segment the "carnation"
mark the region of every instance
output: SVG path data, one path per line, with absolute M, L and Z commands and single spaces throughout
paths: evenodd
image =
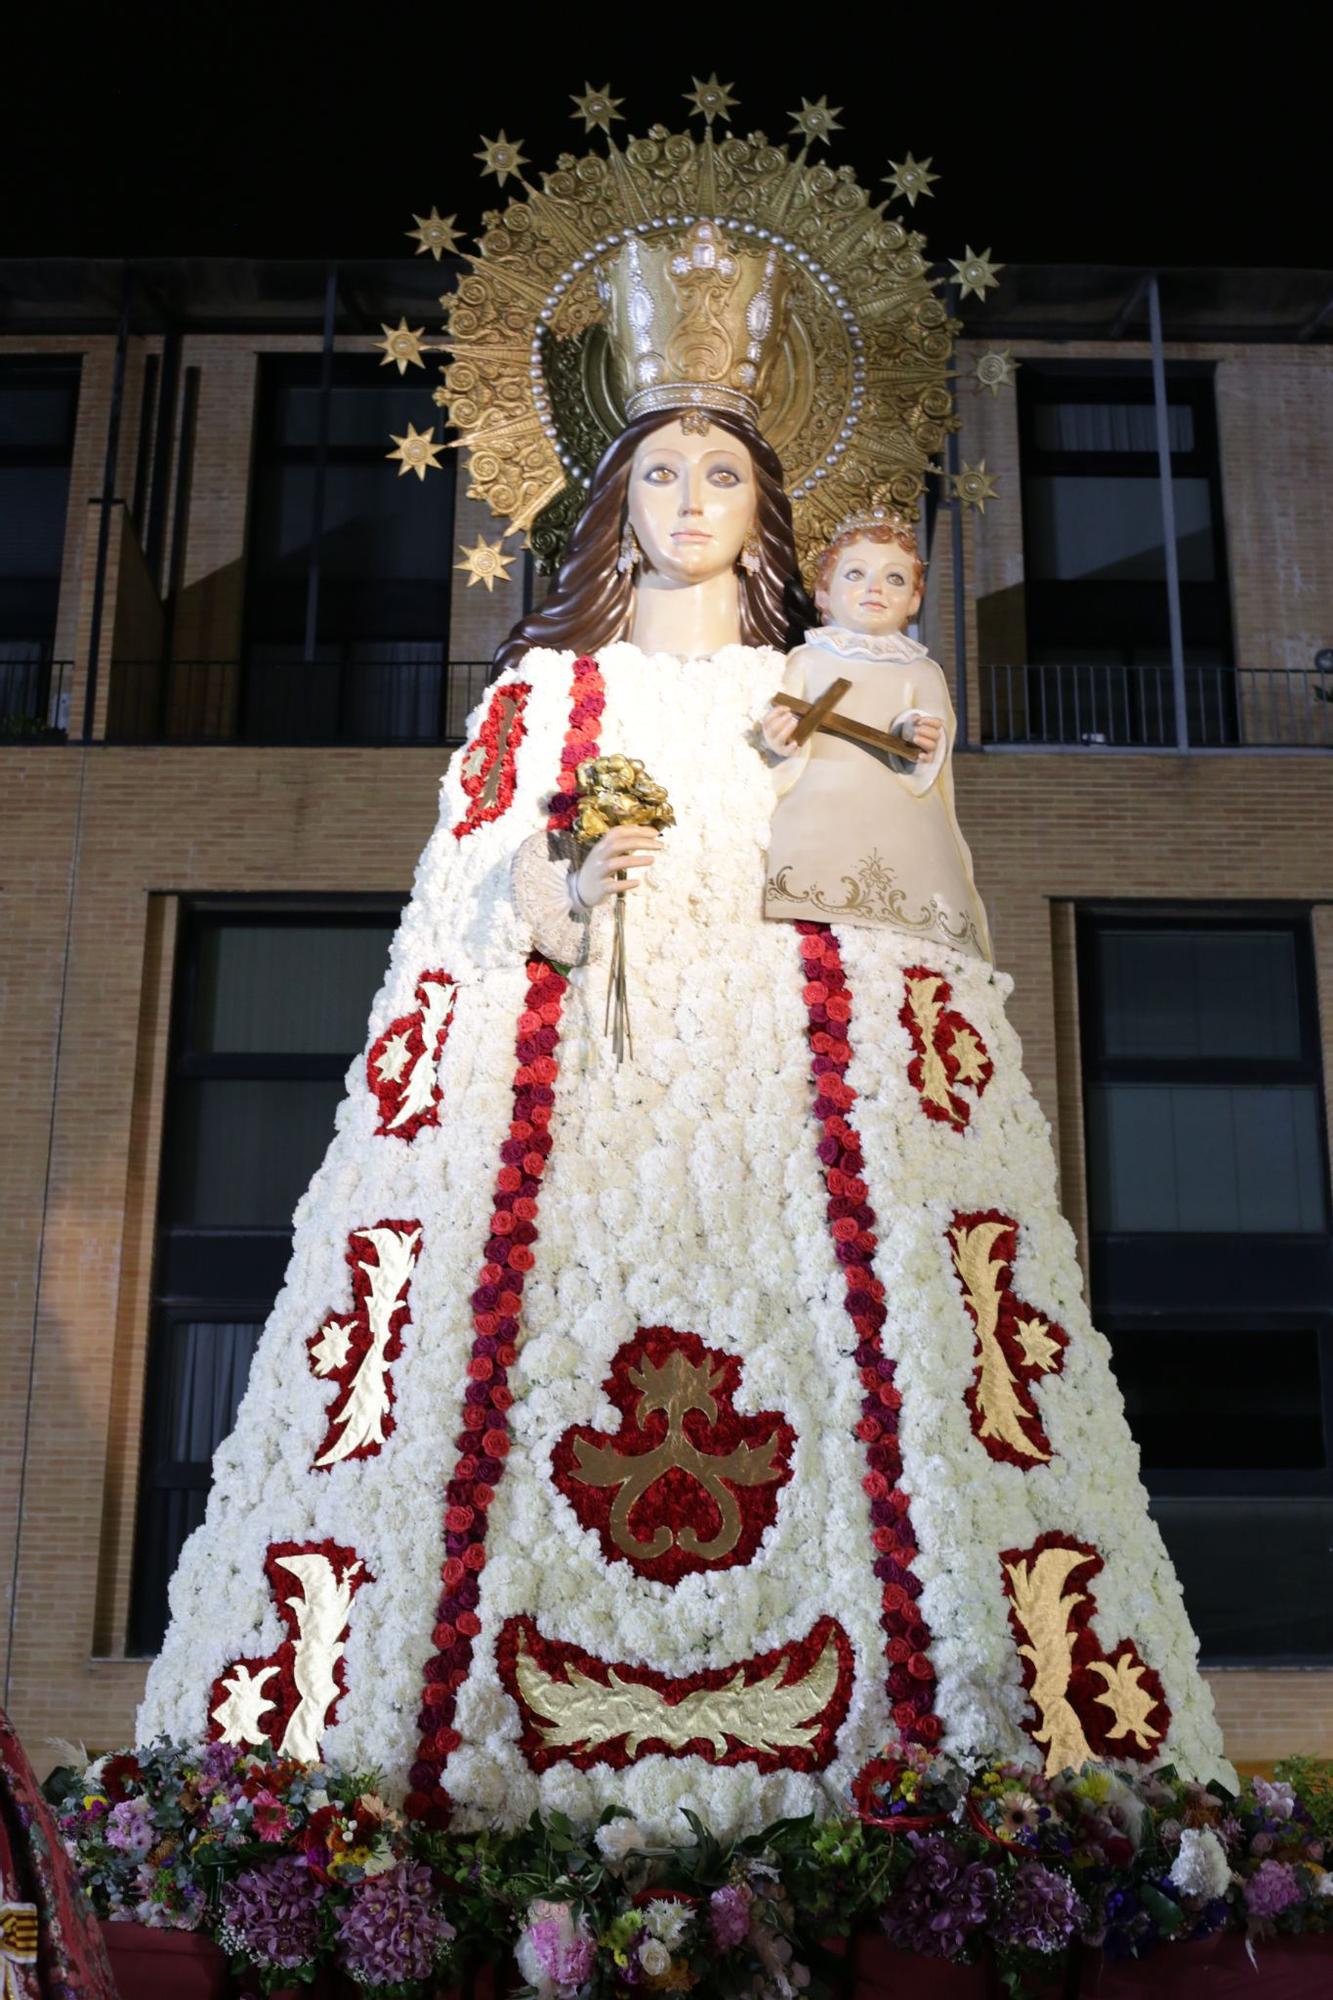
M 1049 1954 L 1064 1949 L 1084 1915 L 1080 1901 L 1067 1877 L 1034 1861 L 1020 1864 L 1012 1881 L 1010 1900 L 1002 1912 L 994 1932 L 997 1941 Z
M 365 1879 L 353 1889 L 350 1902 L 338 1915 L 338 1935 L 341 1964 L 354 1980 L 369 1986 L 427 1979 L 456 1933 L 437 1906 L 431 1870 L 423 1863 L 406 1861 L 389 1871 Z
M 293 1969 L 310 1963 L 317 1956 L 319 1936 L 319 1908 L 325 1891 L 302 1862 L 288 1857 L 243 1872 L 223 1888 L 221 1900 L 222 1914 L 221 1941 L 228 1950 L 238 1951 L 258 1964 Z
M 1179 1849 L 1168 1876 L 1170 1884 L 1188 1898 L 1208 1902 L 1225 1894 L 1230 1880 L 1230 1868 L 1221 1842 L 1213 1829 L 1187 1829 L 1182 1832 Z
M 596 1830 L 595 1843 L 604 1860 L 613 1867 L 624 1862 L 631 1853 L 643 1849 L 647 1844 L 647 1838 L 642 1827 L 634 1819 L 622 1816 L 612 1819 Z
M 1271 1920 L 1301 1899 L 1301 1890 L 1294 1872 L 1287 1864 L 1274 1860 L 1264 1860 L 1252 1877 L 1246 1881 L 1244 1892 L 1249 1915 L 1256 1920 Z

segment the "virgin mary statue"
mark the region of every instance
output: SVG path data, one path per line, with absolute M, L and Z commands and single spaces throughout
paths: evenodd
M 557 1807 L 586 1825 L 612 1802 L 669 1838 L 689 1806 L 722 1834 L 847 1805 L 869 1764 L 907 1743 L 1073 1768 L 1092 1758 L 1172 1763 L 1202 1780 L 1228 1773 L 1178 1584 L 1151 1518 L 1104 1340 L 1089 1324 L 1051 1146 L 1003 1008 L 1011 983 L 982 957 L 884 925 L 773 921 L 762 896 L 775 775 L 757 727 L 808 624 L 782 467 L 764 432 L 806 270 L 789 240 L 705 211 L 604 238 L 593 262 L 624 423 L 595 468 L 550 596 L 516 628 L 455 758 L 329 1150 L 296 1214 L 294 1251 L 232 1435 L 219 1450 L 206 1520 L 184 1549 L 139 1734 L 217 1737 L 378 1768 L 417 1817 L 509 1827 Z M 667 832 L 618 827 L 589 847 L 573 841 L 578 767 L 613 752 L 642 760 L 675 809 Z M 616 897 L 625 907 L 634 1054 L 619 1062 L 602 1021 Z

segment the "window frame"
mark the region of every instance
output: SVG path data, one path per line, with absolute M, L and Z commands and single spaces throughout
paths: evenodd
M 159 1643 L 166 1586 L 179 1558 L 179 1548 L 171 1548 L 166 1518 L 170 1495 L 208 1489 L 209 1479 L 194 1462 L 169 1459 L 158 1447 L 170 1439 L 171 1346 L 176 1328 L 186 1324 L 267 1324 L 291 1255 L 293 1228 L 179 1224 L 170 1222 L 166 1188 L 178 1157 L 173 1086 L 200 1077 L 222 1080 L 342 1080 L 360 1049 L 343 1054 L 200 1053 L 191 1045 L 198 1004 L 202 935 L 209 924 L 271 922 L 274 927 L 356 928 L 375 915 L 390 918 L 384 959 L 409 892 L 398 894 L 374 892 L 200 896 L 181 899 L 164 1089 L 163 1134 L 155 1210 L 154 1253 L 127 1633 L 127 1656 L 151 1658 Z

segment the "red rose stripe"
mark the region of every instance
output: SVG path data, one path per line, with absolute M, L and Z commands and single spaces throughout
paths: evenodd
M 804 967 L 815 1115 L 823 1128 L 817 1149 L 828 1193 L 827 1212 L 834 1252 L 844 1271 L 846 1309 L 858 1338 L 856 1358 L 865 1392 L 856 1434 L 865 1448 L 867 1470 L 862 1483 L 870 1501 L 876 1575 L 882 1587 L 881 1620 L 886 1642 L 887 1686 L 895 1723 L 903 1740 L 930 1745 L 938 1741 L 943 1728 L 933 1708 L 935 1676 L 928 1654 L 930 1635 L 918 1608 L 921 1585 L 910 1566 L 916 1550 L 897 1434 L 901 1397 L 894 1384 L 894 1363 L 885 1354 L 880 1334 L 887 1316 L 882 1282 L 873 1274 L 875 1212 L 868 1204 L 861 1136 L 849 1116 L 858 1094 L 845 1078 L 851 1059 L 852 997 L 836 937 L 828 926 L 799 920 L 795 925 Z
M 490 1226 L 471 1302 L 474 1330 L 454 1471 L 445 1491 L 443 1587 L 432 1637 L 436 1650 L 425 1666 L 419 1745 L 405 1808 L 410 1816 L 438 1827 L 448 1823 L 450 1807 L 442 1782 L 443 1764 L 461 1740 L 454 1726 L 458 1692 L 470 1672 L 473 1644 L 482 1627 L 478 1611 L 488 1515 L 510 1447 L 508 1412 L 513 1400 L 507 1378 L 517 1356 L 521 1302 L 526 1273 L 533 1266 L 540 1186 L 553 1144 L 550 1133 L 561 1019 L 569 981 L 536 955 L 527 964 L 528 986 L 517 1024 L 511 1124 L 500 1148 Z M 561 830 L 573 825 L 577 763 L 595 755 L 606 690 L 594 659 L 575 661 L 571 711 L 557 787 L 549 805 L 548 830 Z

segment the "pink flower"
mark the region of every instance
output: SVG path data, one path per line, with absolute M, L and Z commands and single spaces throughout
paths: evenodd
M 543 1996 L 571 1996 L 590 1978 L 596 1958 L 596 1943 L 584 1917 L 575 1915 L 571 1905 L 538 1901 L 529 1906 L 527 1926 L 515 1946 L 515 1955 L 523 1978 Z
M 261 1842 L 274 1843 L 281 1840 L 291 1824 L 290 1817 L 285 1805 L 270 1790 L 263 1790 L 255 1795 L 253 1806 L 253 1828 Z
M 1287 1864 L 1273 1860 L 1265 1860 L 1253 1876 L 1245 1884 L 1245 1899 L 1250 1918 L 1260 1920 L 1271 1920 L 1301 1899 L 1301 1890 L 1293 1870 Z
M 729 1884 L 713 1892 L 709 1899 L 709 1923 L 713 1939 L 719 1950 L 727 1950 L 743 1941 L 748 1932 L 750 1905 L 753 1897 L 747 1887 Z

